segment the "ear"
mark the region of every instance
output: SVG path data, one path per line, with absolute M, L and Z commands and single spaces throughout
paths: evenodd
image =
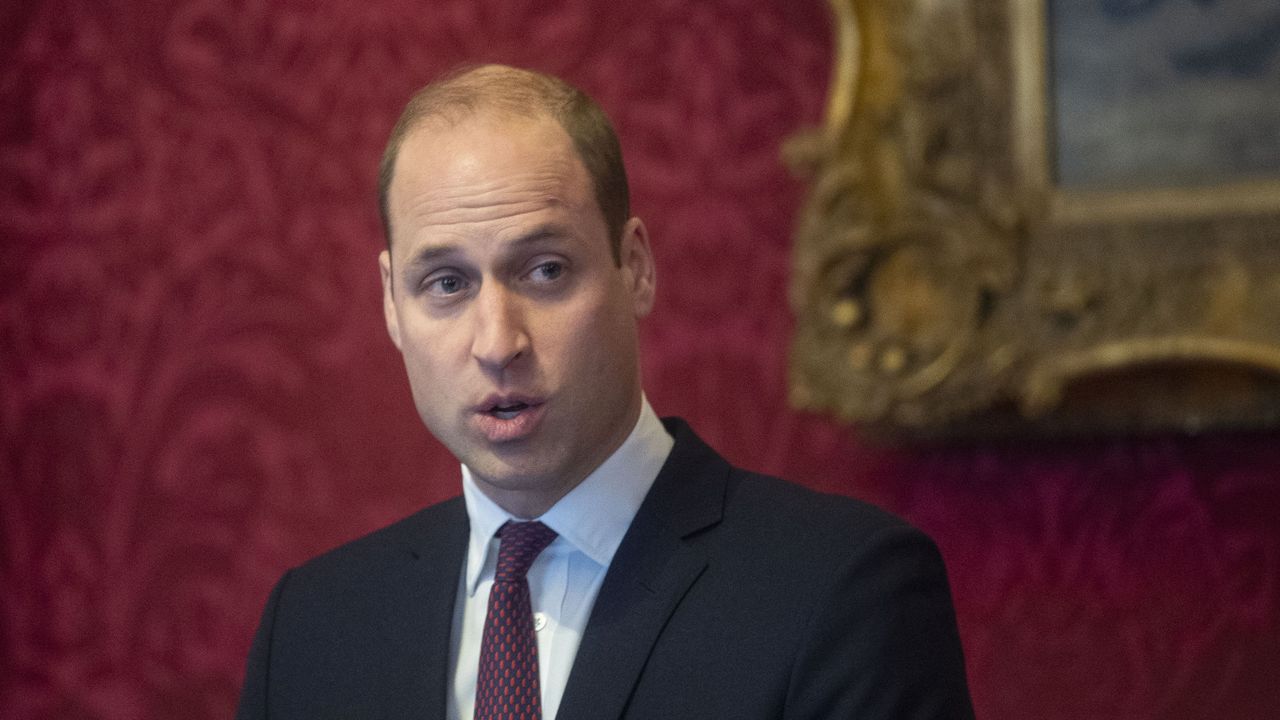
M 632 300 L 635 317 L 642 318 L 648 315 L 654 304 L 656 288 L 656 272 L 646 227 L 638 217 L 632 217 L 624 227 L 619 247 L 621 268 L 624 274 Z
M 393 280 L 391 272 L 391 262 L 388 250 L 384 250 L 379 254 L 378 261 L 383 292 L 383 303 L 384 317 L 390 338 L 398 350 L 402 350 L 402 346 L 398 315 L 393 292 Z

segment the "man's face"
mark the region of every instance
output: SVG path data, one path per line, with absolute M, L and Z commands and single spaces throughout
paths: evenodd
M 379 258 L 388 331 L 404 359 L 416 406 L 428 429 L 470 468 L 481 489 L 511 513 L 527 517 L 538 516 L 600 464 L 628 436 L 641 408 L 636 320 L 648 313 L 653 301 L 653 266 L 643 225 L 634 217 L 623 231 L 620 266 L 614 261 L 606 224 L 593 194 L 590 179 L 566 133 L 551 119 L 503 119 L 482 113 L 450 126 L 435 121 L 410 133 L 401 147 L 388 200 L 394 240 Z

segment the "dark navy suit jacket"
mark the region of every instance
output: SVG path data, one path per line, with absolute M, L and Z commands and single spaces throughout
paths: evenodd
M 557 716 L 558 720 L 836 718 L 875 720 L 970 719 L 972 714 L 951 598 L 942 560 L 930 539 L 895 517 L 852 499 L 814 493 L 783 481 L 733 468 L 678 420 L 666 420 L 676 443 L 610 566 L 583 637 Z M 468 521 L 462 500 L 455 497 L 286 572 L 270 596 L 250 655 L 238 719 L 270 718 L 443 718 L 451 685 L 448 663 L 454 604 L 468 538 Z

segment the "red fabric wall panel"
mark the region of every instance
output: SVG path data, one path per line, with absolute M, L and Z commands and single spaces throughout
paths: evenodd
M 828 70 L 829 26 L 824 3 L 786 0 L 553 0 L 364 0 L 358 3 L 246 0 L 35 0 L 4 4 L 0 17 L 0 715 L 6 718 L 222 718 L 231 715 L 247 645 L 268 588 L 284 567 L 458 491 L 457 465 L 418 423 L 398 359 L 381 326 L 375 255 L 380 243 L 373 184 L 380 147 L 404 99 L 421 82 L 463 61 L 500 60 L 559 73 L 593 93 L 616 119 L 631 171 L 636 210 L 649 221 L 659 262 L 659 307 L 644 328 L 647 386 L 659 412 L 684 416 L 730 459 L 822 489 L 861 496 L 903 514 L 933 534 L 949 562 L 975 700 L 981 718 L 1271 718 L 1280 706 L 1274 675 L 1280 664 L 1280 450 L 1273 435 L 883 449 L 824 419 L 788 411 L 783 373 L 791 320 L 785 301 L 791 228 L 802 190 L 778 161 L 778 143 L 820 116 Z

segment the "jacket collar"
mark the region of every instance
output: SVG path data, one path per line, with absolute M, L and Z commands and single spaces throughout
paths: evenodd
M 388 635 L 391 643 L 386 652 L 369 660 L 384 666 L 388 687 L 379 690 L 386 697 L 395 698 L 398 707 L 424 713 L 428 717 L 445 717 L 451 685 L 450 654 L 453 613 L 469 531 L 467 515 L 461 498 L 455 498 L 419 512 L 391 529 L 398 535 L 393 543 L 405 553 L 407 562 L 399 566 L 400 576 L 387 586 L 396 589 L 383 597 L 386 610 L 382 617 L 402 619 Z
M 662 628 L 679 602 L 707 566 L 707 557 L 684 539 L 717 524 L 722 516 L 730 465 L 700 440 L 682 420 L 667 418 L 663 423 L 676 441 L 672 451 L 637 514 L 609 568 L 580 645 L 558 714 L 559 720 L 610 719 L 620 717 Z

